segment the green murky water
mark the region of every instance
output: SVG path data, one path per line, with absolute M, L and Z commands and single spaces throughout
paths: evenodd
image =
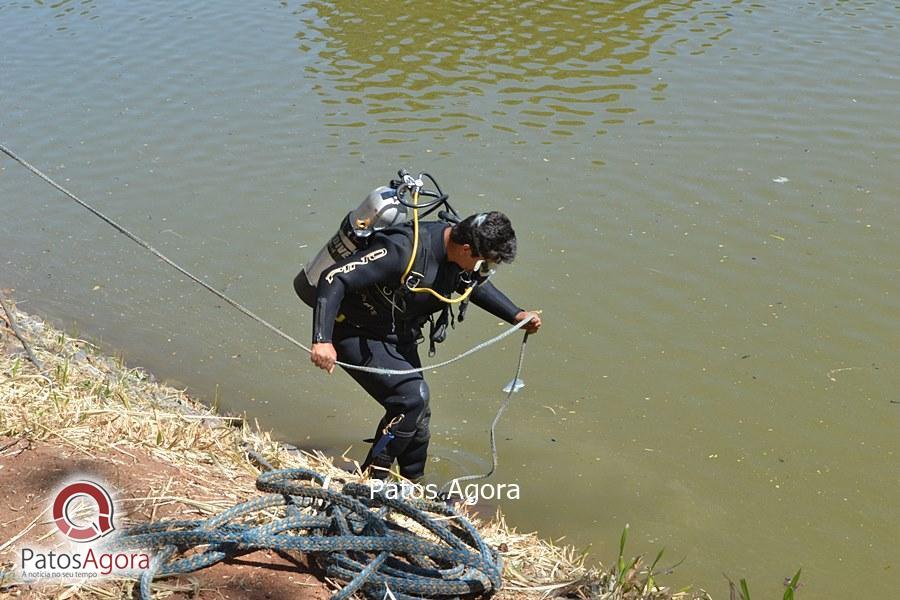
M 0 1 L 0 140 L 179 262 L 301 339 L 309 337 L 310 313 L 293 295 L 291 279 L 348 210 L 401 166 L 434 173 L 463 213 L 492 207 L 510 213 L 520 237 L 520 258 L 496 280 L 519 304 L 545 310 L 546 329 L 529 344 L 522 389 L 502 423 L 498 482 L 520 482 L 522 499 L 503 505 L 513 524 L 593 548 L 593 555 L 610 561 L 626 522 L 634 552 L 666 551 L 666 563 L 686 558 L 668 583 L 697 583 L 725 597 L 723 573 L 750 579 L 754 597 L 777 597 L 783 577 L 803 566 L 804 597 L 891 597 L 900 567 L 900 395 L 900 258 L 900 40 L 897 2 L 513 2 L 107 3 Z M 127 358 L 234 410 L 246 410 L 287 440 L 360 456 L 379 410 L 344 374 L 326 377 L 294 350 L 179 276 L 9 160 L 0 161 L 0 282 L 30 308 L 124 353 Z M 435 414 L 432 476 L 439 479 L 488 466 L 487 428 L 515 366 L 517 340 L 430 376 Z M 446 359 L 503 329 L 475 309 L 437 357 Z

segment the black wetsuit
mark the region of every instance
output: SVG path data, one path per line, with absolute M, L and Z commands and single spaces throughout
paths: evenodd
M 421 367 L 417 344 L 421 337 L 422 328 L 432 314 L 443 310 L 448 305 L 427 293 L 397 292 L 412 250 L 411 225 L 375 233 L 366 248 L 324 270 L 318 282 L 314 312 L 313 343 L 332 342 L 337 352 L 338 361 L 397 370 Z M 348 374 L 385 408 L 386 412 L 376 431 L 375 440 L 379 439 L 385 425 L 402 413 L 404 418 L 391 429 L 395 437 L 378 456 L 368 456 L 367 462 L 388 468 L 396 457 L 402 476 L 413 479 L 423 476 L 429 440 L 429 389 L 421 373 L 404 376 L 380 375 L 347 369 Z M 444 240 L 444 231 L 449 225 L 442 222 L 422 222 L 420 226 L 418 255 L 412 270 L 418 282 L 415 287 L 430 288 L 446 297 L 466 289 L 472 275 L 448 260 Z M 469 298 L 474 304 L 511 323 L 521 310 L 488 281 L 477 285 Z M 295 287 L 302 298 L 300 285 L 305 284 L 305 275 L 302 271 L 295 281 Z

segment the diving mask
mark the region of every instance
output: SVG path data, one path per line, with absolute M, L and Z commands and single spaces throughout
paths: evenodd
M 491 276 L 496 272 L 497 263 L 488 259 L 480 259 L 474 264 L 473 273 L 477 273 L 482 279 L 486 279 Z

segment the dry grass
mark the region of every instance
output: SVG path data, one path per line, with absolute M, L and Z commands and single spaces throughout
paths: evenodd
M 125 511 L 131 515 L 141 511 L 151 518 L 210 515 L 256 495 L 254 483 L 258 470 L 247 458 L 247 448 L 257 451 L 277 467 L 304 467 L 345 479 L 354 478 L 321 453 L 289 451 L 266 433 L 238 418 L 218 415 L 180 390 L 156 382 L 148 373 L 101 354 L 98 348 L 83 340 L 75 339 L 12 307 L 12 313 L 23 335 L 44 367 L 43 374 L 32 364 L 0 314 L 0 438 L 24 443 L 47 442 L 88 457 L 101 455 L 125 458 L 145 453 L 160 462 L 190 474 L 193 484 L 187 489 L 174 476 L 145 496 L 130 499 Z M 627 599 L 709 598 L 704 592 L 675 594 L 656 586 L 639 560 L 624 571 L 592 564 L 570 547 L 559 547 L 531 533 L 519 533 L 508 526 L 500 513 L 494 519 L 476 524 L 487 542 L 504 554 L 504 586 L 497 599 L 557 597 Z M 77 598 L 131 597 L 133 581 L 110 581 L 98 584 L 32 590 L 32 597 Z M 9 564 L 17 536 L 0 541 L 0 567 Z M 156 588 L 157 597 L 171 597 L 178 589 L 161 581 Z M 36 523 L 22 523 L 21 535 L 28 534 Z

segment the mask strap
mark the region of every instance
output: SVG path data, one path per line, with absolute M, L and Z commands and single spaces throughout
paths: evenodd
M 472 222 L 473 229 L 476 229 L 482 225 L 486 219 L 488 213 L 483 213 L 476 215 Z M 472 237 L 472 243 L 471 245 L 477 256 L 482 256 L 480 247 L 479 247 L 477 234 L 473 230 Z

